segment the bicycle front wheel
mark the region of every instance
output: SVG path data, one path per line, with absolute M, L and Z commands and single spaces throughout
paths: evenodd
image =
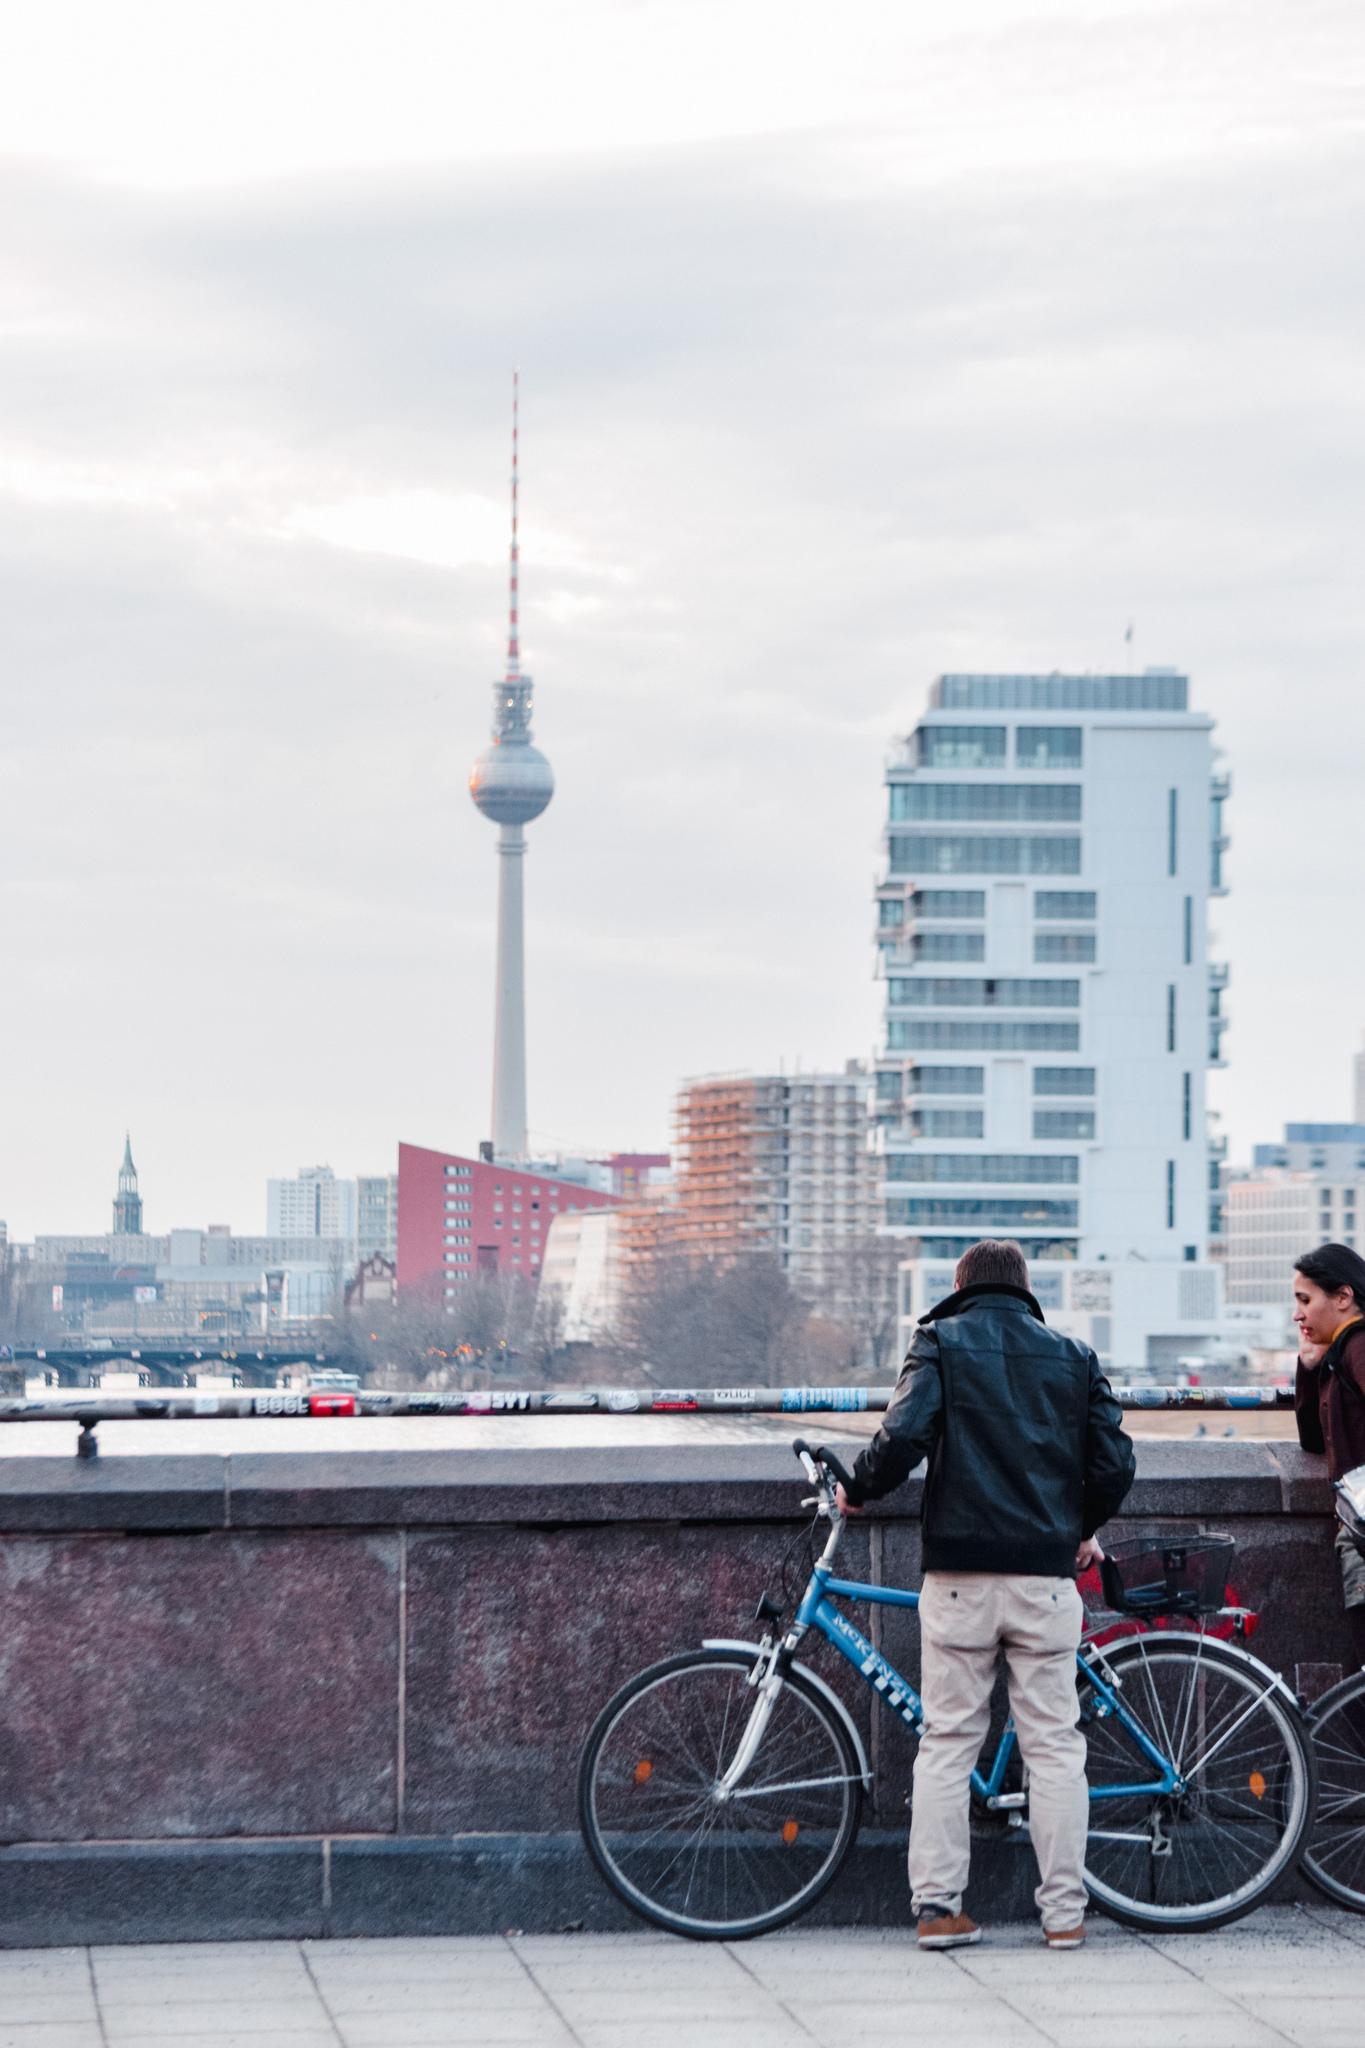
M 861 1817 L 862 1783 L 857 1756 L 839 1716 L 797 1670 L 784 1679 L 751 1762 L 732 1788 L 723 1783 L 761 1699 L 749 1682 L 756 1654 L 716 1649 L 678 1655 L 639 1673 L 607 1704 L 591 1732 L 579 1772 L 579 1812 L 585 1843 L 604 1878 L 631 1909 L 656 1926 L 697 1939 L 742 1939 L 779 1927 L 806 1910 L 831 1884 L 852 1845 Z
M 1318 1785 L 1317 1808 L 1302 1866 L 1307 1876 L 1331 1899 L 1355 1911 L 1365 1912 L 1365 1671 L 1357 1671 L 1344 1679 L 1316 1703 L 1309 1714 L 1309 1731 L 1314 1745 Z
M 1103 1711 L 1098 1696 L 1081 1680 L 1081 1724 L 1087 1740 L 1091 1799 L 1086 1885 L 1098 1906 L 1128 1925 L 1167 1931 L 1212 1929 L 1239 1918 L 1261 1902 L 1300 1855 L 1313 1812 L 1315 1780 L 1311 1745 L 1299 1712 L 1264 1667 L 1224 1645 L 1189 1635 L 1154 1633 L 1124 1639 L 1103 1653 L 1124 1707 L 1158 1751 L 1173 1762 L 1185 1789 L 1172 1795 L 1142 1792 L 1159 1774 L 1119 1715 Z

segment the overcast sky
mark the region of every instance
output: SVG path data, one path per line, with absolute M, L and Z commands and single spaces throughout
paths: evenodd
M 14 1234 L 105 1227 L 125 1127 L 131 1128 L 151 1229 L 213 1221 L 264 1228 L 264 1179 L 322 1159 L 344 1173 L 388 1170 L 400 1138 L 471 1151 L 489 1126 L 495 835 L 465 793 L 504 649 L 508 393 L 513 363 L 523 376 L 523 648 L 559 793 L 531 834 L 527 876 L 532 1140 L 554 1150 L 665 1146 L 678 1077 L 718 1069 L 838 1065 L 877 1042 L 870 931 L 886 751 L 943 669 L 1186 667 L 1233 769 L 1231 898 L 1214 906 L 1215 952 L 1231 960 L 1229 1071 L 1214 1084 L 1237 1153 L 1290 1118 L 1345 1118 L 1365 1005 L 1359 910 L 1365 850 L 1362 350 L 1365 22 L 1356 0 L 954 0 L 954 6 L 794 0 L 479 0 L 45 5 L 9 19 L 0 88 L 0 813 L 5 887 L 0 972 L 0 1210 Z

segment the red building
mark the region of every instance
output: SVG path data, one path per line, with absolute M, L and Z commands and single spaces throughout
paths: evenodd
M 613 1206 L 617 1198 L 532 1170 L 399 1144 L 396 1278 L 400 1289 L 420 1288 L 449 1295 L 479 1271 L 503 1271 L 537 1280 L 551 1222 L 560 1212 Z

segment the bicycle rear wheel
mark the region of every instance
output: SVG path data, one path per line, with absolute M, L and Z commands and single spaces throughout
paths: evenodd
M 604 1878 L 630 1908 L 656 1926 L 697 1939 L 742 1939 L 783 1925 L 808 1908 L 832 1883 L 854 1840 L 861 1816 L 862 1784 L 858 1760 L 840 1717 L 798 1671 L 787 1675 L 756 1753 L 735 1789 L 727 1793 L 721 1782 L 760 1698 L 748 1681 L 756 1656 L 741 1651 L 704 1650 L 675 1656 L 641 1672 L 607 1704 L 589 1736 L 579 1774 L 579 1812 L 585 1843 Z
M 1264 1667 L 1227 1646 L 1188 1635 L 1156 1633 L 1126 1638 L 1104 1652 L 1104 1661 L 1118 1681 L 1121 1701 L 1159 1751 L 1173 1761 L 1187 1788 L 1173 1795 L 1095 1791 L 1151 1783 L 1157 1772 L 1117 1715 L 1101 1713 L 1099 1697 L 1081 1680 L 1081 1723 L 1088 1747 L 1087 1771 L 1092 1793 L 1085 1882 L 1097 1906 L 1128 1925 L 1171 1931 L 1214 1929 L 1251 1911 L 1295 1864 L 1312 1818 L 1315 1780 L 1312 1750 L 1301 1715 Z
M 1308 1725 L 1315 1752 L 1318 1786 L 1317 1809 L 1301 1864 L 1308 1878 L 1331 1899 L 1355 1911 L 1365 1912 L 1365 1671 L 1356 1671 L 1324 1695 L 1309 1712 Z

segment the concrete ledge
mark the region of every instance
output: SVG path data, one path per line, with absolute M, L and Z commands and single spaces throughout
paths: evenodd
M 41 1846 L 0 1851 L 0 1948 L 297 1938 L 363 1938 L 633 1930 L 645 1925 L 616 1899 L 594 1869 L 577 1834 L 560 1833 L 264 1842 L 221 1841 L 174 1844 Z M 799 1923 L 804 1926 L 910 1926 L 905 1831 L 864 1827 L 833 1888 Z M 1026 1841 L 974 1841 L 967 1908 L 984 1924 L 1029 1920 L 1038 1875 Z M 1301 1879 L 1280 1886 L 1276 1899 L 1312 1899 Z
M 0 1947 L 52 1947 L 210 1939 L 231 1940 L 316 1936 L 324 1932 L 322 1849 L 319 1843 L 231 1841 L 126 1845 L 91 1844 L 17 1847 L 0 1850 Z
M 82 1460 L 11 1456 L 0 1458 L 0 1525 L 6 1533 L 131 1530 L 189 1532 L 224 1528 L 227 1520 L 226 1459 L 210 1455 L 110 1457 Z
M 228 1456 L 101 1456 L 95 1460 L 0 1457 L 0 1524 L 8 1532 L 405 1527 L 497 1524 L 559 1526 L 685 1521 L 790 1522 L 799 1515 L 800 1475 L 787 1448 L 768 1442 L 741 1445 L 701 1443 L 610 1447 L 239 1453 Z M 1138 1444 L 1138 1478 L 1124 1516 L 1330 1515 L 1333 1502 L 1322 1464 L 1291 1445 L 1247 1441 L 1147 1439 Z M 872 1519 L 902 1521 L 918 1517 L 921 1485 L 915 1480 L 872 1510 Z

